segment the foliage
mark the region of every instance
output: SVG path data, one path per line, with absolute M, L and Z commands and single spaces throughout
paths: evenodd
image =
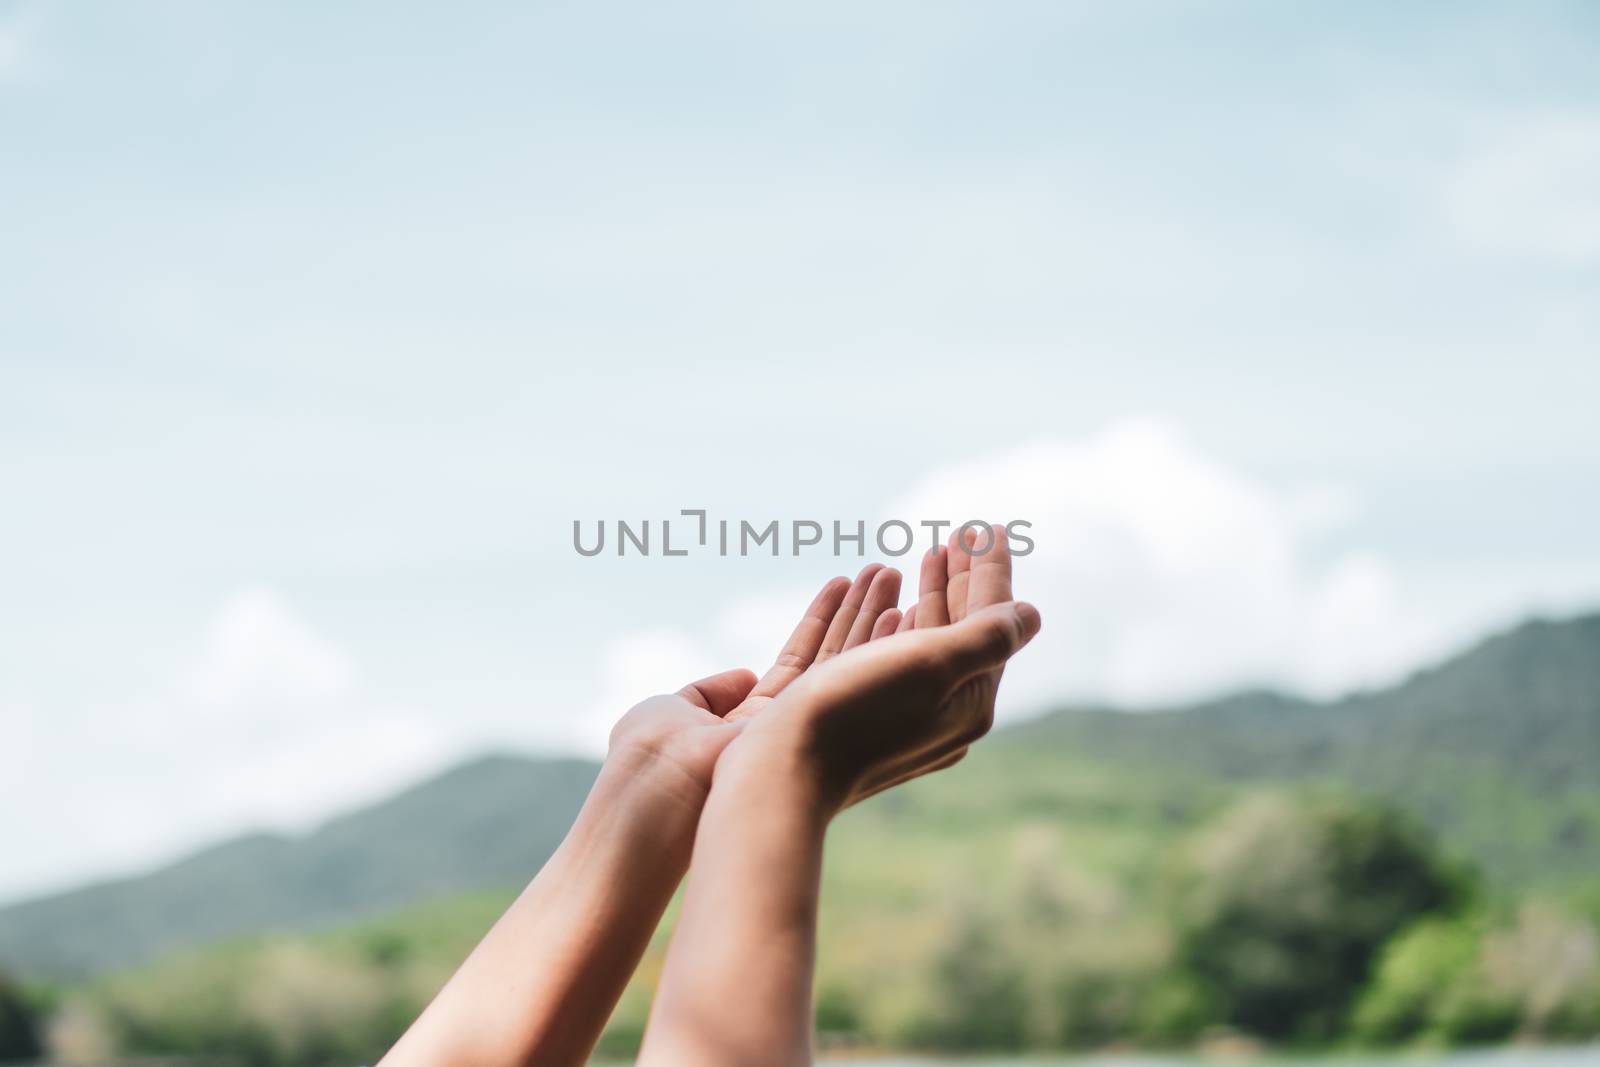
M 1392 940 L 1384 951 L 1371 984 L 1363 996 L 1351 1020 L 1352 1038 L 1367 1045 L 1390 1045 L 1434 1033 L 1450 993 L 1470 970 L 1480 950 L 1483 919 L 1474 916 L 1458 918 L 1426 917 Z
M 1508 1039 L 1581 1040 L 1600 1034 L 1600 928 L 1586 915 L 1547 901 L 1530 901 L 1506 916 L 1423 921 L 1394 942 L 1388 951 L 1356 1014 L 1354 1029 L 1357 1039 L 1376 1044 L 1418 1039 L 1435 1043 L 1464 1044 Z
M 1002 951 L 995 929 L 978 916 L 965 916 L 930 963 L 933 977 L 931 994 L 922 1012 L 915 1017 L 902 1036 L 909 1046 L 956 1050 L 1019 1050 L 1029 1044 L 1029 1008 L 1027 987 L 1022 973 L 1010 955 Z
M 116 1047 L 131 1053 L 194 1055 L 226 1053 L 251 1067 L 274 1067 L 375 1061 L 425 1002 L 425 992 L 406 970 L 378 960 L 290 941 L 262 944 L 227 956 L 193 956 L 157 969 L 157 973 L 109 983 L 98 992 L 97 1007 Z
M 1068 713 L 996 733 L 956 769 L 887 793 L 846 813 L 829 835 L 821 920 L 817 1008 L 819 1028 L 857 1045 L 996 1050 L 1184 1046 L 1220 1027 L 1244 1028 L 1277 1040 L 1446 1043 L 1600 1037 L 1596 942 L 1600 906 L 1600 784 L 1579 770 L 1600 764 L 1600 618 L 1524 628 L 1393 689 L 1323 706 L 1257 693 L 1169 714 Z M 331 933 L 275 933 L 176 952 L 75 986 L 50 1019 L 49 1035 L 62 1061 L 93 1063 L 117 1054 L 226 1054 L 246 1065 L 371 1062 L 488 928 L 581 799 L 592 766 L 503 759 L 473 764 L 295 842 L 237 843 L 151 877 L 0 912 L 0 959 L 120 960 L 266 916 L 260 901 L 281 892 L 262 871 L 291 876 L 275 925 L 318 922 Z M 636 1050 L 671 927 L 668 917 L 611 1021 L 601 1050 L 621 1058 Z M 1488 872 L 1477 889 L 1439 850 L 1470 857 Z
M 1257 793 L 1190 828 L 1159 814 L 1158 792 L 1140 800 L 1123 785 L 1116 805 L 1089 767 L 1027 801 L 1033 815 L 995 834 L 971 835 L 961 820 L 987 821 L 983 799 L 996 784 L 977 753 L 968 796 L 912 787 L 897 806 L 871 806 L 845 820 L 831 850 L 816 1006 L 819 1030 L 867 1046 L 969 1051 L 1183 1046 L 1221 1025 L 1255 1030 L 1270 1037 L 1462 1043 L 1518 1036 L 1567 1039 L 1600 1034 L 1600 977 L 1595 926 L 1581 911 L 1548 903 L 1497 911 L 1461 905 L 1460 880 L 1416 827 L 1386 809 L 1318 796 Z M 65 1005 L 54 1029 L 81 1050 L 61 1058 L 93 1063 L 110 1052 L 157 1055 L 225 1053 L 248 1067 L 374 1062 L 510 899 L 506 893 L 443 900 L 337 933 L 262 938 L 179 956 L 82 987 Z M 601 1043 L 603 1055 L 625 1058 L 638 1048 L 671 923 L 660 930 Z M 934 874 L 911 861 L 934 856 L 984 876 Z M 1187 810 L 1203 816 L 1216 805 L 1196 798 Z M 1048 816 L 1064 806 L 1080 812 L 1072 821 Z M 929 849 L 925 834 L 944 836 L 944 849 Z M 1286 1014 L 1261 1025 L 1266 1005 Z
M 1386 941 L 1418 916 L 1455 907 L 1460 895 L 1455 881 L 1423 836 L 1405 819 L 1386 809 L 1325 801 L 1306 805 L 1273 795 L 1247 801 L 1204 832 L 1191 847 L 1178 904 L 1178 963 L 1214 996 L 1223 1022 L 1268 1038 L 1328 1040 L 1340 1032 L 1347 1009 L 1368 978 L 1373 961 Z
M 815 1018 L 818 1031 L 827 1034 L 854 1035 L 860 1030 L 862 1023 L 854 995 L 848 988 L 839 984 L 828 984 L 818 990 L 815 1003 Z
M 34 1059 L 42 1052 L 36 1006 L 24 991 L 4 976 L 0 974 L 0 1061 L 22 1061 Z

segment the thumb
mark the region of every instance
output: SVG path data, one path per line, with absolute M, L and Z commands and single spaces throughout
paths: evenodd
M 680 688 L 678 695 L 691 703 L 720 717 L 725 716 L 747 697 L 756 684 L 756 677 L 751 671 L 744 669 L 734 669 L 704 678 Z
M 1036 608 L 1027 602 L 1008 601 L 976 611 L 958 622 L 934 631 L 941 638 L 942 652 L 956 676 L 964 678 L 999 668 L 1038 633 L 1042 620 Z

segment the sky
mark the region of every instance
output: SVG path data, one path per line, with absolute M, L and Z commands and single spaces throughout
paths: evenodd
M 1143 708 L 1263 684 L 1322 697 L 1385 683 L 1522 618 L 1600 608 L 1600 11 L 1588 4 L 1065 3 L 291 4 L 0 2 L 0 856 L 0 901 L 144 867 L 245 829 L 299 829 L 486 749 L 599 753 L 610 722 L 639 698 L 732 665 L 762 667 L 815 586 L 866 558 L 577 555 L 572 522 L 668 520 L 690 507 L 733 521 L 1030 520 L 1037 550 L 1019 563 L 1019 591 L 1042 607 L 1046 630 L 1006 677 L 1003 720 L 1089 699 Z

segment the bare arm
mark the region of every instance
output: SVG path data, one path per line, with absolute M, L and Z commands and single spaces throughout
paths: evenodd
M 384 1060 L 380 1067 L 511 1067 L 515 1065 L 580 1065 L 585 1063 L 687 866 L 704 793 L 678 767 L 646 751 L 629 749 L 609 756 L 572 830 L 554 855 Z
M 830 811 L 806 774 L 797 772 L 772 775 L 754 762 L 727 764 L 727 774 L 720 772 L 701 822 L 690 884 L 656 1000 L 640 1065 L 805 1065 L 811 1062 L 811 989 L 823 840 Z
M 652 697 L 628 712 L 612 732 L 610 754 L 571 831 L 554 855 L 387 1056 L 380 1067 L 564 1067 L 585 1063 L 686 869 L 718 756 L 744 725 L 813 664 L 837 626 L 892 605 L 898 593 L 899 574 L 874 565 L 855 580 L 831 580 L 814 599 L 771 670 L 761 680 L 741 669 L 702 679 L 669 696 Z
M 1011 602 L 1010 558 L 1002 549 L 982 564 L 936 552 L 925 562 L 917 618 L 903 631 L 819 664 L 780 696 L 721 755 L 697 836 L 688 888 L 647 1031 L 640 1067 L 808 1064 L 811 1058 L 811 990 L 823 839 L 831 817 L 854 801 L 952 762 L 989 728 L 1001 668 L 1039 629 L 1039 614 L 1029 605 Z

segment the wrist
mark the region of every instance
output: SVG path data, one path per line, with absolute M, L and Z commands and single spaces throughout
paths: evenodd
M 686 816 L 692 824 L 697 819 L 707 800 L 709 783 L 690 773 L 658 745 L 636 742 L 627 742 L 611 746 L 603 762 L 587 807 L 599 800 L 610 809 L 623 811 L 654 821 L 677 821 Z
M 847 783 L 834 782 L 813 749 L 798 738 L 784 735 L 780 730 L 750 730 L 730 744 L 718 760 L 713 774 L 712 801 L 733 800 L 737 805 L 758 804 L 763 807 L 779 806 L 804 820 L 824 827 L 843 806 L 849 791 Z

